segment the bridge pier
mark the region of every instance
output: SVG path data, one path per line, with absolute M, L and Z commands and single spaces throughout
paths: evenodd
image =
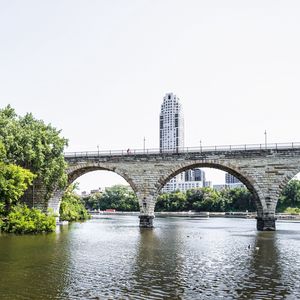
M 140 221 L 140 225 L 139 223 L 140 228 L 153 228 L 153 223 L 154 215 L 140 215 L 139 217 Z
M 276 229 L 276 217 L 274 216 L 258 216 L 257 218 L 256 216 L 257 222 L 257 230 L 260 231 L 275 231 Z

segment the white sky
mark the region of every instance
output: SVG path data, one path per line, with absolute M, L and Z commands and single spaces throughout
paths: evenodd
M 102 149 L 113 149 L 142 148 L 145 135 L 147 148 L 157 148 L 159 140 L 158 120 L 161 103 L 166 92 L 174 92 L 180 99 L 183 106 L 185 121 L 185 146 L 207 145 L 258 143 L 264 143 L 264 130 L 268 132 L 268 142 L 299 142 L 300 56 L 300 1 L 251 0 L 194 0 L 80 0 L 23 1 L 0 0 L 0 107 L 10 104 L 22 115 L 29 112 L 62 130 L 62 134 L 69 139 L 69 151 L 97 150 L 97 145 Z M 87 175 L 82 178 L 82 190 L 107 185 L 115 180 L 103 172 L 104 176 Z M 222 179 L 215 175 L 216 183 Z

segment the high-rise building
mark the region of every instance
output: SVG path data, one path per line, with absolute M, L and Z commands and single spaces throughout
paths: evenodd
M 240 187 L 244 186 L 242 182 L 236 178 L 236 177 L 229 173 L 225 173 L 225 183 L 226 187 L 232 188 L 236 187 Z
M 159 124 L 160 132 L 160 151 L 164 152 L 165 151 L 180 151 L 184 146 L 184 122 L 183 113 L 181 105 L 177 96 L 172 93 L 167 93 L 164 98 L 163 102 L 161 106 L 160 119 L 160 126 Z
M 184 146 L 184 120 L 182 107 L 178 97 L 172 93 L 167 93 L 164 98 L 161 107 L 159 128 L 160 128 L 160 152 L 178 151 L 183 150 Z M 170 192 L 175 190 L 179 190 L 184 191 L 192 188 L 203 187 L 205 184 L 205 174 L 203 170 L 196 168 L 198 169 L 188 170 L 176 176 L 169 181 L 162 190 L 164 192 Z
M 225 173 L 225 183 L 227 184 L 240 183 L 240 182 L 236 177 L 229 173 Z

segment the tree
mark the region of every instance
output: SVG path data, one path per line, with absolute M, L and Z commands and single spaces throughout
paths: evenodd
M 51 194 L 56 187 L 64 187 L 67 182 L 67 176 L 65 172 L 66 164 L 64 160 L 63 149 L 67 144 L 67 140 L 60 137 L 60 131 L 50 125 L 46 125 L 42 120 L 35 119 L 32 114 L 28 113 L 23 117 L 18 116 L 12 107 L 8 106 L 0 111 L 0 139 L 4 145 L 7 153 L 6 157 L 9 162 L 16 164 L 30 170 L 37 175 L 36 179 L 45 187 L 47 192 L 45 197 L 49 198 Z
M 80 197 L 74 192 L 77 188 L 77 184 L 71 184 L 67 189 L 62 198 L 62 199 L 60 207 L 60 220 L 73 221 L 86 220 L 90 217 Z
M 170 194 L 168 193 L 163 193 L 158 196 L 155 207 L 155 210 L 159 212 L 162 211 L 169 211 L 170 209 L 170 202 L 169 197 L 170 199 Z
M 4 222 L 0 223 L 0 229 L 1 229 L 7 232 L 14 233 L 29 233 L 48 232 L 55 231 L 56 227 L 56 220 L 54 214 L 50 213 L 46 214 L 37 209 L 33 208 L 29 208 L 24 204 L 17 204 L 10 210 Z
M 279 200 L 277 206 L 277 210 L 281 212 L 282 211 L 283 211 L 289 207 L 296 208 L 296 207 L 300 207 L 300 181 L 295 179 L 293 180 L 292 180 L 286 185 L 281 194 L 279 197 Z
M 190 189 L 186 191 L 186 209 L 189 210 L 194 210 L 195 208 L 195 202 L 201 202 L 203 199 L 203 192 L 202 188 L 197 188 L 193 189 Z
M 255 203 L 253 197 L 253 196 L 249 191 L 249 190 L 243 187 L 235 187 L 237 188 L 229 189 L 223 189 L 220 193 L 220 195 L 224 201 L 225 209 L 225 211 L 254 211 L 256 210 Z
M 4 203 L 5 211 L 8 212 L 11 206 L 16 204 L 20 198 L 24 193 L 24 192 L 32 182 L 35 176 L 30 171 L 18 166 L 10 164 L 5 164 L 0 161 L 0 201 Z
M 100 192 L 96 192 L 98 193 L 94 193 L 94 194 L 82 197 L 82 201 L 84 202 L 85 207 L 89 210 L 99 210 L 100 208 L 100 204 L 102 196 L 102 193 Z
M 193 206 L 196 211 L 215 211 L 217 212 L 224 211 L 223 202 L 218 192 L 215 190 L 209 187 L 203 187 L 205 188 L 201 188 L 201 192 L 199 200 L 195 201 L 193 204 Z
M 131 188 L 127 186 L 121 185 L 115 185 L 105 189 L 104 193 L 99 193 L 88 196 L 83 198 L 86 207 L 90 209 L 98 209 L 102 210 L 111 209 L 115 209 L 121 211 L 139 211 L 139 205 L 138 200 L 135 194 Z
M 2 142 L 0 140 L 0 214 L 7 214 L 9 211 L 11 206 L 16 204 L 25 191 L 32 182 L 35 177 L 35 175 L 28 170 L 16 165 L 12 164 L 5 163 L 6 159 L 6 150 Z
M 103 209 L 102 210 L 111 208 L 122 211 L 138 211 L 139 209 L 139 205 L 138 200 L 135 194 L 131 188 L 127 186 L 121 185 L 116 185 L 109 188 L 106 188 L 104 193 L 102 195 L 100 205 L 100 209 Z

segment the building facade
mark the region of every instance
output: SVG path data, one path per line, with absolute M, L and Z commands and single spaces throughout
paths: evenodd
M 225 186 L 228 188 L 242 187 L 245 185 L 241 182 L 235 177 L 231 174 L 227 173 L 225 173 Z
M 165 152 L 172 151 L 180 151 L 184 146 L 184 121 L 182 107 L 176 95 L 172 93 L 167 93 L 164 98 L 161 107 L 159 129 L 160 127 L 160 151 L 162 152 L 167 151 Z
M 160 142 L 159 147 L 161 152 L 176 152 L 180 151 L 184 149 L 184 119 L 182 107 L 179 98 L 175 94 L 171 93 L 167 93 L 163 99 L 161 107 L 159 122 L 160 138 Z M 205 172 L 200 169 L 194 169 L 192 170 L 188 170 L 178 175 L 173 178 L 166 184 L 162 190 L 162 192 L 171 192 L 176 190 L 185 191 L 189 189 L 203 187 L 205 184 Z

